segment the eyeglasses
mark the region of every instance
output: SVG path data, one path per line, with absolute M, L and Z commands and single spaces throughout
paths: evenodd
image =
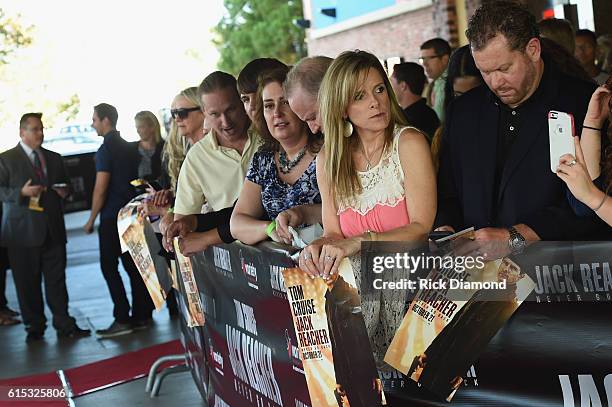
M 436 58 L 439 58 L 443 56 L 441 55 L 434 55 L 432 56 L 427 56 L 418 58 L 418 62 L 421 64 L 422 64 L 426 61 Z
M 182 120 L 188 117 L 189 113 L 193 111 L 201 111 L 200 107 L 194 107 L 190 108 L 187 108 L 173 109 L 170 111 L 172 118 L 176 120 L 178 118 L 182 119 Z

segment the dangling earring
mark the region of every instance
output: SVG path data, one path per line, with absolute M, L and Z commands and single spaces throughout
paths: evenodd
M 345 120 L 346 126 L 346 130 L 344 134 L 344 137 L 348 138 L 352 136 L 353 132 L 353 126 L 351 122 L 347 119 Z

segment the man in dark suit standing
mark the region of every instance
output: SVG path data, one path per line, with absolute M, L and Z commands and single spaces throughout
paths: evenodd
M 528 240 L 567 240 L 599 237 L 605 230 L 602 224 L 593 218 L 577 218 L 568 204 L 564 185 L 551 169 L 547 117 L 550 110 L 572 113 L 577 134 L 580 134 L 590 97 L 596 86 L 562 73 L 553 60 L 542 58 L 539 32 L 535 19 L 527 9 L 515 2 L 502 0 L 483 3 L 470 20 L 467 35 L 475 62 L 487 86 L 478 87 L 460 97 L 450 105 L 443 138 L 438 185 L 438 217 L 436 221 L 439 230 L 454 230 L 475 226 L 476 240 L 507 242 L 511 250 L 520 251 Z
M 53 324 L 59 338 L 88 336 L 90 331 L 79 328 L 68 312 L 68 296 L 65 281 L 66 251 L 66 233 L 63 214 L 62 201 L 69 193 L 67 185 L 68 179 L 61 157 L 57 154 L 41 147 L 44 137 L 41 113 L 27 113 L 20 119 L 20 144 L 0 155 L 0 199 L 3 203 L 2 225 L 0 235 L 0 245 L 8 248 L 8 254 L 27 335 L 26 341 L 31 342 L 43 339 L 46 322 L 41 285 L 43 275 L 47 303 L 53 314 Z

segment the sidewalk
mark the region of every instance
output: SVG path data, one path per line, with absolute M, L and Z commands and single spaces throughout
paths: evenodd
M 45 340 L 29 345 L 25 344 L 25 332 L 22 324 L 0 328 L 0 379 L 29 375 L 74 367 L 179 338 L 178 321 L 169 319 L 166 308 L 154 312 L 154 326 L 147 330 L 112 339 L 97 340 L 94 335 L 83 339 L 58 341 L 54 330 L 50 325 L 51 318 L 50 311 L 46 310 L 49 326 L 45 334 Z M 80 326 L 92 330 L 104 328 L 112 322 L 112 303 L 104 280 L 99 267 L 98 238 L 96 233 L 87 236 L 82 229 L 88 217 L 89 212 L 79 212 L 65 216 L 68 236 L 66 278 L 70 302 L 70 312 Z M 74 399 L 76 406 L 117 405 L 159 406 L 164 405 L 205 406 L 194 384 L 189 372 L 169 377 L 162 387 L 160 395 L 157 399 L 152 399 L 144 392 L 145 378 Z M 7 296 L 10 307 L 17 310 L 18 306 L 11 271 L 7 275 Z M 121 273 L 129 297 L 129 281 L 125 272 L 121 268 Z

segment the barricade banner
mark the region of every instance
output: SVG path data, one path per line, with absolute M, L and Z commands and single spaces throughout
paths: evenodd
M 497 406 L 540 406 L 610 405 L 612 400 L 612 277 L 610 273 L 612 242 L 586 243 L 548 243 L 534 244 L 521 254 L 507 258 L 536 284 L 534 290 L 488 343 L 481 344 L 471 366 L 466 366 L 461 382 L 449 405 L 466 407 L 476 405 Z M 249 247 L 237 243 L 212 247 L 190 258 L 205 318 L 204 327 L 186 328 L 191 365 L 195 367 L 194 377 L 211 405 L 315 406 L 339 405 L 335 398 L 330 405 L 311 400 L 300 352 L 282 269 L 295 267 L 286 252 L 272 250 L 268 247 Z M 397 370 L 379 371 L 386 396 L 402 400 L 400 405 L 429 406 L 448 406 L 448 402 Z M 453 340 L 445 341 L 444 354 L 451 355 L 462 352 Z M 350 358 L 364 350 L 347 348 L 344 356 Z M 359 288 L 363 299 L 364 280 Z M 436 371 L 431 371 L 431 377 L 436 378 Z
M 258 248 L 235 243 L 231 245 L 218 245 L 189 258 L 199 292 L 200 301 L 206 321 L 202 327 L 192 328 L 189 343 L 197 342 L 200 333 L 205 347 L 202 351 L 206 362 L 191 360 L 190 365 L 200 366 L 207 365 L 209 382 L 204 385 L 208 405 L 227 406 L 311 406 L 302 365 L 294 350 L 296 341 L 282 270 L 294 265 L 285 252 L 263 251 Z M 185 263 L 179 262 L 180 269 Z M 194 357 L 198 352 L 190 352 Z
M 463 406 L 483 405 L 492 406 L 567 406 L 584 405 L 601 406 L 612 405 L 612 326 L 609 322 L 612 317 L 612 278 L 609 265 L 612 260 L 612 242 L 539 242 L 527 248 L 524 253 L 512 255 L 506 259 L 534 282 L 534 289 L 507 322 L 488 343 L 480 343 L 482 350 L 477 352 L 477 359 L 458 349 L 472 338 L 471 345 L 482 340 L 483 329 L 487 326 L 487 313 L 481 318 L 476 317 L 472 336 L 467 331 L 439 342 L 438 351 L 447 357 L 447 362 L 428 374 L 429 385 L 439 378 L 448 378 L 448 370 L 455 358 L 474 359 L 473 365 L 468 367 L 450 405 Z M 399 372 L 381 373 L 386 392 L 400 397 L 412 405 L 448 405 L 435 395 Z M 476 308 L 492 305 L 482 301 L 472 305 Z M 500 301 L 497 308 L 504 307 Z

